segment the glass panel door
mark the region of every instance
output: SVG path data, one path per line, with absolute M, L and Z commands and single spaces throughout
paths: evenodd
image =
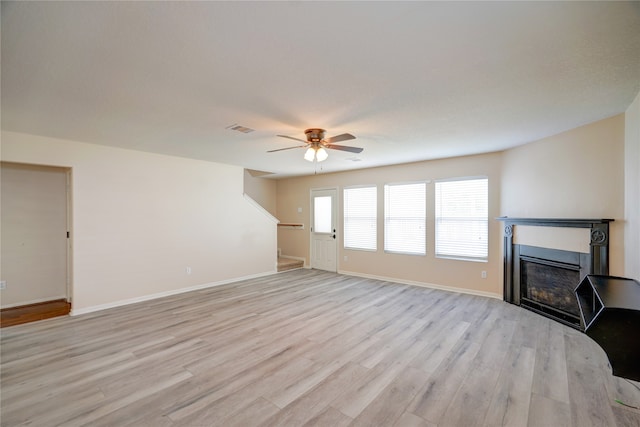
M 321 190 L 312 190 L 311 195 L 311 210 L 312 214 L 311 225 L 312 223 L 310 241 L 311 245 L 310 252 L 312 268 L 320 269 L 335 272 L 337 271 L 337 202 L 337 189 L 325 189 Z

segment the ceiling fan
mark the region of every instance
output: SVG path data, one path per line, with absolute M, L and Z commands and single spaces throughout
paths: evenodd
M 304 157 L 305 160 L 312 161 L 316 160 L 319 162 L 324 161 L 328 156 L 326 149 L 332 149 L 356 153 L 362 152 L 363 148 L 335 144 L 335 142 L 345 141 L 357 138 L 349 133 L 344 133 L 333 137 L 325 138 L 325 129 L 316 128 L 305 129 L 306 141 L 298 138 L 284 135 L 277 135 L 277 136 L 302 142 L 306 144 L 297 146 L 267 151 L 268 153 L 298 148 L 307 148 Z

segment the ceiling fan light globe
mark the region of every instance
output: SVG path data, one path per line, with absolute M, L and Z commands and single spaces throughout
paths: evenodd
M 316 156 L 318 162 L 321 162 L 327 159 L 328 158 L 328 154 L 326 150 L 324 148 L 320 147 L 317 151 Z
M 313 162 L 315 155 L 315 151 L 312 147 L 308 148 L 306 152 L 305 151 L 304 159 L 308 161 Z

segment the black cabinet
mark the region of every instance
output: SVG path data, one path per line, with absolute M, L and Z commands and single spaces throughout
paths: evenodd
M 581 324 L 583 331 L 603 348 L 609 359 L 614 375 L 625 378 L 640 381 L 640 282 L 626 278 L 598 275 L 587 275 L 581 282 L 575 290 L 581 314 Z

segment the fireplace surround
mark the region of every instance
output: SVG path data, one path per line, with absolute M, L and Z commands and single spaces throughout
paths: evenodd
M 589 274 L 608 275 L 609 244 L 609 224 L 613 219 L 560 219 L 538 218 L 517 218 L 501 217 L 497 219 L 504 222 L 504 300 L 508 302 L 536 312 L 580 330 L 580 313 L 574 290 L 585 276 Z M 514 227 L 519 225 L 576 228 L 587 228 L 590 232 L 590 253 L 575 252 L 543 247 L 514 244 L 513 237 Z

